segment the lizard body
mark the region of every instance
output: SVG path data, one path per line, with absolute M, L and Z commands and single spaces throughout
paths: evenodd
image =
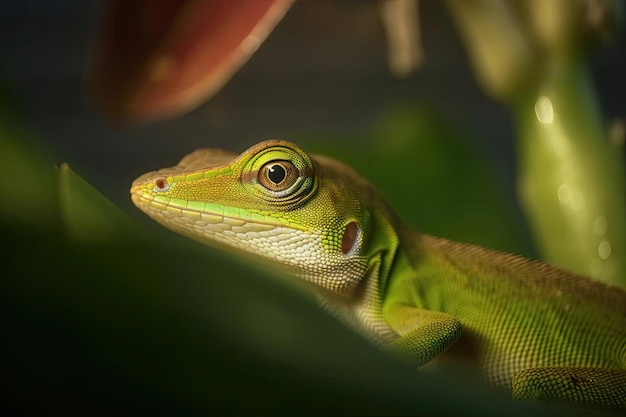
M 394 347 L 421 365 L 456 358 L 476 368 L 491 384 L 511 390 L 515 398 L 544 398 L 615 407 L 626 407 L 626 291 L 536 261 L 418 233 L 404 226 L 376 190 L 352 169 L 330 158 L 307 154 L 288 141 L 271 140 L 257 144 L 238 156 L 218 149 L 200 149 L 183 158 L 177 166 L 145 174 L 133 182 L 131 193 L 134 204 L 156 221 L 177 232 L 204 243 L 247 254 L 312 283 L 323 305 L 372 339 Z

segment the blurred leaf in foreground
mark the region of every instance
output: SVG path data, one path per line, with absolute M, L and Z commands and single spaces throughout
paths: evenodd
M 61 207 L 61 212 L 66 230 L 74 239 L 90 241 L 109 239 L 135 229 L 135 225 L 128 216 L 110 201 L 103 196 L 83 179 L 73 172 L 67 163 L 63 163 L 59 170 L 59 200 Z

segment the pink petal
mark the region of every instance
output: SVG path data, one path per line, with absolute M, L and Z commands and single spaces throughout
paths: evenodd
M 288 10 L 294 0 L 177 0 L 161 1 L 139 0 L 109 0 L 91 75 L 97 103 L 107 116 L 128 121 L 142 121 L 173 117 L 193 109 L 217 92 L 250 57 Z

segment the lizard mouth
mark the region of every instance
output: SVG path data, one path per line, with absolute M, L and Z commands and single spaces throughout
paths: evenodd
M 237 228 L 250 228 L 256 231 L 267 231 L 278 228 L 286 228 L 307 231 L 307 229 L 284 218 L 259 213 L 255 211 L 208 203 L 196 203 L 205 207 L 194 207 L 185 201 L 156 195 L 144 189 L 142 183 L 131 187 L 131 198 L 134 204 L 148 215 L 160 221 L 170 218 L 186 218 L 192 221 L 200 221 L 204 224 L 225 225 Z

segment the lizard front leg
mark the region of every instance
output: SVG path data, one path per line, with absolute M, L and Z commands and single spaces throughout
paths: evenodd
M 454 344 L 461 337 L 461 325 L 459 321 L 449 314 L 420 309 L 403 305 L 399 305 L 391 308 L 387 311 L 386 320 L 394 330 L 401 335 L 391 343 L 391 347 L 412 359 L 420 366 L 428 362 Z

